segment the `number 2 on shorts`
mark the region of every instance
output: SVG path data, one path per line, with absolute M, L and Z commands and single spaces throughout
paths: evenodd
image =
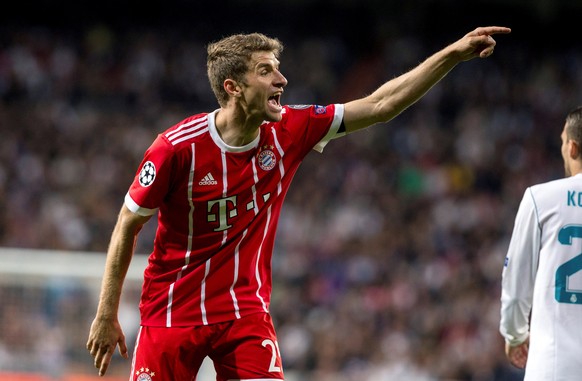
M 264 339 L 261 346 L 265 347 L 269 346 L 271 349 L 272 354 L 269 368 L 269 372 L 281 372 L 281 368 L 278 366 L 276 364 L 277 357 L 280 356 L 279 348 L 277 342 L 273 342 L 273 341 L 269 339 Z

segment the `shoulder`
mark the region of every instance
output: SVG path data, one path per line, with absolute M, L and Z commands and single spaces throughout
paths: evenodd
M 190 143 L 198 137 L 199 137 L 209 132 L 209 122 L 208 113 L 202 113 L 190 116 L 177 123 L 160 134 L 159 137 L 172 146 L 177 147 Z
M 282 119 L 279 123 L 283 128 L 292 129 L 296 129 L 301 127 L 310 126 L 318 129 L 323 128 L 327 128 L 331 125 L 337 124 L 338 127 L 343 117 L 343 107 L 337 104 L 319 105 L 312 104 L 310 105 L 288 105 L 284 106 L 282 114 Z
M 307 104 L 301 105 L 288 105 L 284 106 L 283 117 L 288 116 L 297 116 L 304 115 L 302 116 L 322 117 L 326 115 L 334 115 L 335 110 L 337 106 L 334 104 L 327 105 Z
M 535 206 L 539 210 L 553 210 L 561 205 L 568 205 L 566 206 L 577 205 L 582 206 L 582 175 L 567 177 L 533 185 L 527 188 L 524 199 L 529 199 Z
M 184 119 L 166 130 L 158 134 L 156 138 L 147 150 L 145 155 L 149 158 L 157 158 L 156 161 L 165 161 L 181 152 L 187 154 L 187 148 L 197 139 L 208 131 L 208 119 L 207 114 L 197 114 Z
M 539 195 L 559 193 L 565 190 L 573 188 L 582 188 L 582 175 L 571 177 L 566 177 L 545 182 L 536 184 L 529 187 L 530 190 L 533 195 Z

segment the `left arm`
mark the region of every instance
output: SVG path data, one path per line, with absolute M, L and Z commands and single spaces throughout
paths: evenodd
M 98 307 L 96 315 L 91 325 L 86 347 L 94 358 L 94 366 L 99 369 L 99 375 L 103 376 L 107 370 L 117 346 L 119 346 L 119 352 L 124 358 L 128 358 L 127 348 L 124 335 L 118 320 L 118 311 L 124 280 L 132 258 L 138 234 L 142 227 L 152 216 L 142 216 L 132 212 L 124 204 L 118 216 L 118 220 L 113 231 L 107 254 Z
M 525 191 L 516 216 L 514 226 L 502 274 L 500 321 L 499 329 L 506 342 L 506 354 L 512 364 L 519 367 L 524 364 L 527 358 L 527 353 L 529 334 L 529 319 L 532 305 L 534 288 L 539 258 L 541 235 L 535 204 L 530 187 Z
M 423 96 L 450 71 L 459 63 L 478 57 L 485 58 L 492 55 L 496 42 L 490 35 L 510 33 L 511 29 L 504 27 L 491 26 L 477 28 L 460 39 L 434 54 L 413 69 L 385 83 L 370 95 L 360 99 L 345 103 L 344 123 L 347 134 L 380 122 L 387 122 L 395 117 L 417 101 Z

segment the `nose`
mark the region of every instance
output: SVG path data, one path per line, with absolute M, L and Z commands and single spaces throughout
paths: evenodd
M 280 71 L 278 71 L 277 69 L 275 78 L 274 80 L 275 86 L 280 87 L 284 87 L 286 86 L 288 82 L 287 80 Z

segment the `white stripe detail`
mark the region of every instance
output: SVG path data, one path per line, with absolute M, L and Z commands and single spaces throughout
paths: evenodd
M 133 380 L 135 369 L 136 355 L 138 348 L 143 327 L 143 326 L 140 325 L 138 331 L 133 353 L 131 365 L 131 370 L 130 372 L 129 381 L 133 381 Z
M 166 327 L 172 327 L 172 314 L 173 294 L 175 283 L 181 279 L 183 273 L 188 267 L 192 248 L 193 226 L 194 205 L 192 201 L 192 191 L 194 179 L 195 157 L 195 145 L 191 144 L 192 158 L 188 182 L 188 190 L 187 195 L 190 208 L 188 216 L 188 222 L 189 230 L 187 247 L 184 259 L 184 264 L 176 277 L 176 281 L 171 284 L 168 296 L 168 301 L 166 313 Z
M 240 262 L 239 252 L 240 244 L 242 240 L 246 234 L 246 229 L 240 242 L 237 244 L 234 255 L 234 264 L 233 283 L 231 284 L 230 291 L 231 297 L 233 301 L 233 305 L 237 319 L 241 318 L 239 311 L 238 301 L 234 287 L 238 279 L 239 270 Z M 228 185 L 228 176 L 227 178 L 228 171 L 227 167 L 226 154 L 225 150 L 221 148 L 222 171 L 223 183 L 223 197 L 226 197 L 227 193 Z M 227 240 L 228 234 L 228 229 L 223 230 L 223 239 L 221 243 L 221 246 L 225 244 Z
M 141 216 L 150 216 L 156 213 L 158 209 L 157 208 L 153 209 L 145 208 L 140 206 L 132 199 L 130 194 L 127 192 L 124 199 L 126 207 L 133 212 Z
M 241 319 L 240 310 L 236 294 L 234 291 L 234 287 L 238 279 L 238 274 L 240 259 L 240 245 L 244 239 L 249 229 L 245 229 L 241 238 L 241 239 L 237 245 L 235 251 L 234 262 L 235 260 L 234 267 L 234 274 L 233 281 L 230 288 L 230 292 L 233 302 L 235 309 L 235 314 L 237 319 Z
M 238 275 L 240 259 L 240 246 L 244 239 L 249 229 L 245 229 L 241 238 L 235 249 L 235 255 L 234 259 L 235 263 L 234 270 L 234 277 L 233 282 L 231 286 L 230 291 L 235 309 L 235 314 L 238 320 L 241 317 L 239 311 L 240 311 L 237 300 L 236 295 L 234 291 L 234 287 L 238 279 Z M 258 181 L 258 176 L 257 174 L 255 157 L 253 155 L 252 159 L 252 163 L 254 183 L 252 187 L 254 208 L 255 215 L 259 214 L 258 213 L 258 207 L 256 199 L 256 184 Z
M 181 125 L 176 129 L 167 133 L 165 135 L 168 140 L 172 141 L 183 136 L 191 133 L 192 132 L 208 126 L 208 118 L 205 116 Z
M 223 192 L 222 194 L 224 198 L 226 198 L 228 186 L 227 167 L 226 151 L 225 150 L 221 148 L 221 159 L 223 171 L 222 175 L 223 179 Z M 223 230 L 223 239 L 221 243 L 221 247 L 226 243 L 228 235 L 228 229 Z
M 285 169 L 283 163 L 284 152 L 277 138 L 277 136 L 276 131 L 274 127 L 272 127 L 272 131 L 274 139 L 275 145 L 281 157 L 278 164 L 279 164 L 279 169 L 281 177 L 277 187 L 278 191 L 277 195 L 280 195 L 282 191 L 282 178 L 284 177 L 285 173 Z
M 260 294 L 262 283 L 260 276 L 259 270 L 259 266 L 262 250 L 262 246 L 266 237 L 271 217 L 271 206 L 269 206 L 267 210 L 267 220 L 264 229 L 263 238 L 259 247 L 257 255 L 257 259 L 255 271 L 255 275 L 257 282 L 258 286 L 256 291 L 256 295 L 260 300 L 263 306 L 264 311 L 268 312 L 267 306 L 264 300 Z M 277 149 L 281 157 L 279 161 L 279 169 L 281 176 L 277 186 L 277 192 L 279 196 L 282 191 L 282 179 L 285 173 L 285 169 L 283 164 L 283 160 L 284 152 L 277 138 L 276 130 L 273 126 L 271 129 Z M 258 178 L 256 175 L 256 169 L 254 165 L 255 163 L 253 159 L 253 168 L 255 175 L 255 183 L 258 182 Z
M 168 300 L 166 310 L 166 327 L 171 327 L 171 313 L 173 301 L 174 288 L 175 282 L 173 282 L 170 286 L 168 292 Z
M 204 129 L 199 131 L 182 137 L 182 138 L 174 140 L 171 140 L 172 145 L 175 145 L 181 142 L 200 135 L 207 132 L 208 131 L 208 127 Z
M 267 220 L 265 226 L 262 240 L 258 250 L 257 257 L 255 272 L 256 279 L 258 284 L 256 295 L 260 300 L 263 306 L 264 312 L 268 312 L 267 306 L 264 300 L 259 293 L 262 286 L 262 283 L 259 272 L 259 266 L 262 250 L 262 245 L 264 241 L 267 234 L 269 224 L 271 217 L 271 206 L 269 206 L 267 210 Z
M 256 166 L 256 156 L 253 156 L 251 161 L 252 163 L 253 172 L 253 176 L 254 182 L 252 186 L 252 191 L 254 208 L 255 216 L 258 214 L 258 207 L 256 195 L 256 185 L 259 181 Z
M 335 108 L 334 115 L 331 125 L 326 135 L 314 146 L 314 150 L 321 153 L 330 140 L 346 135 L 346 132 L 338 133 L 339 128 L 343 119 L 344 113 L 344 104 L 335 104 Z
M 204 303 L 206 294 L 205 295 L 206 283 L 206 279 L 210 271 L 211 259 L 210 257 L 205 263 L 205 272 L 204 277 L 201 284 L 201 300 L 200 304 L 203 323 L 204 325 L 208 325 L 208 323 L 206 311 Z
M 223 171 L 222 175 L 223 179 L 223 197 L 226 197 L 227 194 L 228 182 L 227 174 L 226 153 L 224 150 L 221 150 L 221 156 Z

